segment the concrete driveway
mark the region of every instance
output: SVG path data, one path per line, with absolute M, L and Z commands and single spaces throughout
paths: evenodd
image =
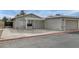
M 1 38 L 1 40 L 14 39 L 24 37 L 36 36 L 40 35 L 44 35 L 54 33 L 60 33 L 64 31 L 54 31 L 42 29 L 36 29 L 26 30 L 22 30 L 9 28 L 5 28 L 2 33 Z
M 39 36 L 36 37 L 26 38 L 14 40 L 4 41 L 0 42 L 0 48 L 79 48 L 79 32 L 75 32 L 77 33 L 67 33 L 59 35 L 60 34 L 52 35 L 53 34 L 49 35 Z

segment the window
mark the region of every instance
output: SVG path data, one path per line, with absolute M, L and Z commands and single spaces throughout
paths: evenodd
M 32 24 L 27 24 L 27 26 L 32 26 Z
M 32 20 L 28 20 L 27 26 L 32 26 Z

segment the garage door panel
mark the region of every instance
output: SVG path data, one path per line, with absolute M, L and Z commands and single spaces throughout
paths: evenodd
M 66 20 L 66 30 L 71 30 L 78 29 L 78 21 L 76 20 Z

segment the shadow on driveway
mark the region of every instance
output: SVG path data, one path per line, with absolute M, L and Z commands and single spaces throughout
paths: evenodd
M 79 31 L 75 31 L 77 32 L 66 32 L 69 34 L 79 34 Z

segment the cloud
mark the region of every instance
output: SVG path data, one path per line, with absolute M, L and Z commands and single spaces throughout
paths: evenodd
M 72 10 L 65 12 L 64 15 L 77 15 L 78 17 L 77 13 L 79 13 L 79 10 Z
M 79 10 L 25 10 L 26 14 L 31 13 L 33 13 L 40 16 L 45 17 L 49 15 L 61 14 L 64 15 L 77 16 L 79 16 Z M 13 17 L 17 14 L 19 14 L 20 10 L 0 10 L 0 18 L 4 17 L 2 16 Z
M 1 14 L 0 15 L 0 19 L 1 19 L 5 16 L 9 18 L 13 18 L 14 16 L 13 15 Z
M 54 14 L 52 15 L 59 14 L 71 16 L 79 16 L 79 10 L 58 10 L 52 13 Z
M 18 12 L 18 10 L 0 10 L 0 18 L 3 18 L 4 16 L 13 18 Z

